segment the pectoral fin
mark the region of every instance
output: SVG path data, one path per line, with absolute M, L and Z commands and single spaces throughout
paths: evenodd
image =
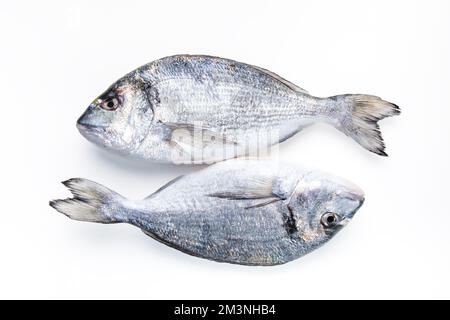
M 283 199 L 276 197 L 272 197 L 274 198 L 268 198 L 268 200 L 263 202 L 252 205 L 245 208 L 245 209 L 258 208 L 263 207 L 270 204 L 283 200 Z
M 147 200 L 153 197 L 160 192 L 176 182 L 184 177 L 184 175 L 181 175 L 171 180 L 161 187 L 156 191 L 150 195 L 145 198 L 144 200 Z
M 215 131 L 208 128 L 191 124 L 179 123 L 163 123 L 166 127 L 171 128 L 170 143 L 184 152 L 191 155 L 196 148 L 200 150 L 208 146 L 215 145 L 219 148 L 235 147 L 239 143 L 221 133 Z
M 206 196 L 230 200 L 262 200 L 257 203 L 254 203 L 245 208 L 247 209 L 261 207 L 268 205 L 281 200 L 284 200 L 285 198 L 279 195 L 275 194 L 273 189 L 274 181 L 272 178 L 266 177 L 261 178 L 255 178 L 251 180 L 247 180 L 246 183 L 240 186 L 235 186 L 233 190 L 227 191 L 217 192 L 209 194 Z

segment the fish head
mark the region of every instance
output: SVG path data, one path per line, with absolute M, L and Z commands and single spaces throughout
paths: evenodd
M 299 236 L 302 240 L 311 244 L 319 245 L 330 239 L 348 223 L 362 205 L 364 201 L 364 193 L 359 187 L 350 182 L 343 179 L 321 173 L 308 173 L 296 187 L 292 195 L 289 205 L 295 221 L 297 230 L 299 230 Z
M 111 86 L 102 94 L 91 103 L 81 117 L 77 120 L 77 127 L 81 134 L 90 141 L 105 148 L 124 153 L 129 153 L 132 149 L 137 147 L 147 135 L 150 128 L 153 117 L 153 110 L 147 94 L 147 87 L 142 81 L 131 76 L 125 76 Z

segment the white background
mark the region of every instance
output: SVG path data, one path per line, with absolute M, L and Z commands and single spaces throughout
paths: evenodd
M 450 56 L 450 3 L 446 1 L 157 1 L 130 1 L 1 1 L 0 6 L 0 71 L 1 141 L 0 298 L 285 298 L 450 298 L 450 221 L 449 198 L 450 128 L 449 124 Z M 347 93 L 366 93 L 378 95 L 401 106 L 402 116 L 384 120 L 381 124 L 390 157 L 384 158 L 370 153 L 333 128 L 322 125 L 311 127 L 281 145 L 279 157 L 298 166 L 310 166 L 342 176 L 360 185 L 366 191 L 366 202 L 350 224 L 325 246 L 296 261 L 278 267 L 248 267 L 217 263 L 185 255 L 145 236 L 140 230 L 128 225 L 105 225 L 71 221 L 48 206 L 49 199 L 68 197 L 68 191 L 58 182 L 73 177 L 85 177 L 99 182 L 131 198 L 143 198 L 174 177 L 199 168 L 137 163 L 110 155 L 87 142 L 75 129 L 75 121 L 93 99 L 122 75 L 143 64 L 161 57 L 180 53 L 197 53 L 221 56 L 261 66 L 277 73 L 319 96 Z

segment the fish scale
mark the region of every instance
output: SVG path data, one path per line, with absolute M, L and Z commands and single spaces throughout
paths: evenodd
M 292 119 L 292 116 L 298 114 L 298 109 L 294 103 L 298 103 L 298 98 L 294 99 L 293 98 L 285 99 L 276 96 L 268 98 L 249 91 L 251 89 L 240 90 L 237 95 L 235 88 L 228 88 L 225 90 L 217 90 L 212 93 L 202 93 L 198 95 L 191 95 L 181 99 L 171 99 L 167 101 L 163 101 L 158 106 L 158 111 L 164 121 L 186 123 L 205 120 L 214 123 L 232 117 L 235 121 L 229 121 L 230 128 L 239 128 L 243 129 L 255 127 L 254 122 L 256 121 L 261 124 L 274 125 L 279 125 L 281 120 L 285 120 Z M 162 95 L 168 96 L 175 91 L 170 88 L 159 89 Z M 283 114 L 278 114 L 273 112 L 274 106 L 282 106 Z M 313 111 L 307 110 L 305 114 L 313 114 Z M 172 86 L 179 87 L 175 82 Z M 248 106 L 257 106 L 257 108 L 252 108 Z

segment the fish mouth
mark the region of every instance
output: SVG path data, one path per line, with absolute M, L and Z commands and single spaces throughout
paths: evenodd
M 364 196 L 360 196 L 360 197 L 358 200 L 359 202 L 356 208 L 349 214 L 343 219 L 342 220 L 339 224 L 340 226 L 344 226 L 346 225 L 351 221 L 353 217 L 359 209 L 360 209 L 363 204 L 365 200 Z
M 81 134 L 83 136 L 88 140 L 96 144 L 101 144 L 102 142 L 102 138 L 101 140 L 102 135 L 104 132 L 104 128 L 100 126 L 97 126 L 80 122 L 80 120 L 79 119 L 76 125 L 77 128 Z
M 343 219 L 338 223 L 338 226 L 343 227 L 347 225 L 352 219 L 353 218 L 349 218 L 347 217 Z
M 94 132 L 103 129 L 102 117 L 96 111 L 97 107 L 95 105 L 91 104 L 87 109 L 78 119 L 76 123 L 77 128 L 81 131 L 92 131 Z
M 99 132 L 103 131 L 103 128 L 101 126 L 97 126 L 89 124 L 86 124 L 78 121 L 76 125 L 78 130 L 83 134 L 87 132 L 92 133 L 99 133 Z
M 343 227 L 347 225 L 352 219 L 356 213 L 361 207 L 363 204 L 365 200 L 364 196 L 363 195 L 359 195 L 358 199 L 354 199 L 358 201 L 358 204 L 353 211 L 352 211 L 344 217 L 342 219 L 337 225 L 340 227 Z
M 354 210 L 355 214 L 357 210 L 358 211 L 364 203 L 365 201 L 365 199 L 363 195 L 359 201 L 359 203 L 358 207 Z
M 92 115 L 90 111 L 93 108 L 91 104 L 86 112 L 81 115 L 77 121 L 76 125 L 79 131 L 83 134 L 87 132 L 92 133 L 94 133 L 99 132 L 103 130 L 102 126 L 96 125 Z

